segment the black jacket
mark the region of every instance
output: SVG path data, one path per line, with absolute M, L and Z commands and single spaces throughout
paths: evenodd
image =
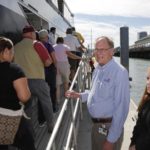
M 135 126 L 133 131 L 133 135 L 131 139 L 131 144 L 129 145 L 135 145 L 136 149 L 137 150 L 150 150 L 150 100 L 146 102 L 143 106 L 141 111 L 140 111 L 138 115 L 138 119 Z

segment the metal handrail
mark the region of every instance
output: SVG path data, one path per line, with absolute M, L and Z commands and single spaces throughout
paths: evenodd
M 82 109 L 81 105 L 82 105 L 79 99 L 77 99 L 75 106 L 75 108 L 73 108 L 73 101 L 71 101 L 71 114 L 72 118 L 70 119 L 72 119 L 70 125 L 70 129 L 69 131 L 67 140 L 66 145 L 64 148 L 65 150 L 69 150 L 69 146 L 71 142 L 72 135 L 73 133 L 73 143 L 76 148 L 77 143 L 76 139 L 76 135 L 77 136 L 75 128 L 75 121 L 79 107 L 81 111 L 80 110 L 81 119 L 83 115 L 82 116 L 82 112 L 81 108 Z M 47 150 L 56 150 L 55 143 L 55 139 L 57 135 L 58 131 L 62 121 L 62 119 L 66 110 L 68 103 L 69 99 L 66 98 L 63 105 L 57 120 L 54 128 L 48 143 L 46 149 Z M 72 90 L 78 76 L 78 79 L 82 80 L 82 75 L 85 74 L 85 61 L 80 61 L 79 66 L 77 70 L 71 85 L 69 89 L 70 90 Z M 81 87 L 78 87 L 80 92 L 82 91 Z M 84 69 L 84 73 L 83 71 Z M 80 85 L 79 83 L 78 85 Z M 80 108 L 79 106 L 80 104 Z
M 75 120 L 77 113 L 77 112 L 79 105 L 79 98 L 77 101 L 73 115 L 73 119 L 71 123 L 69 132 L 66 144 L 65 149 L 66 150 L 70 149 L 69 148 L 69 144 L 70 146 L 72 132 L 75 130 L 74 125 Z M 75 142 L 74 140 L 75 148 L 77 144 L 76 138 L 76 134 L 73 136 L 75 136 L 74 138 Z

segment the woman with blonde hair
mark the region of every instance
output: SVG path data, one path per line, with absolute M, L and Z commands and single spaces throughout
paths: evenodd
M 138 118 L 136 124 L 134 128 L 132 137 L 131 138 L 131 143 L 129 149 L 130 150 L 146 150 L 150 149 L 150 66 L 147 71 L 147 78 L 146 87 L 142 98 L 139 104 L 138 109 Z

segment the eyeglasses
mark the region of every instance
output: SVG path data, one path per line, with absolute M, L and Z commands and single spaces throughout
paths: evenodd
M 96 47 L 95 52 L 102 53 L 104 53 L 110 50 L 111 49 L 113 48 L 101 49 L 97 49 Z

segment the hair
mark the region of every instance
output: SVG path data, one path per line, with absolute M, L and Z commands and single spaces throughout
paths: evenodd
M 67 28 L 66 33 L 67 34 L 72 34 L 72 28 Z
M 72 31 L 76 31 L 75 27 L 72 27 Z
M 137 111 L 140 112 L 141 111 L 143 106 L 146 102 L 150 100 L 150 93 L 147 92 L 147 86 L 146 86 L 142 97 L 139 104 Z M 150 66 L 148 69 L 148 72 L 150 72 Z
M 139 104 L 137 111 L 140 112 L 142 108 L 146 101 L 147 102 L 149 99 L 150 101 L 150 95 L 147 91 L 147 87 L 145 87 L 144 93 Z
M 56 41 L 57 44 L 61 43 L 62 45 L 64 42 L 64 41 L 63 37 L 58 37 Z
M 38 33 L 40 41 L 41 40 L 48 36 L 48 31 L 45 29 L 40 30 Z
M 100 36 L 102 37 L 98 37 L 96 40 L 96 43 L 100 40 L 103 39 L 105 39 L 110 47 L 110 48 L 114 48 L 114 43 L 112 39 L 106 36 Z M 95 45 L 96 45 L 97 44 L 95 44 Z
M 57 29 L 55 27 L 51 27 L 50 30 L 50 32 L 55 31 Z
M 5 49 L 6 48 L 11 49 L 13 46 L 13 42 L 9 39 L 4 37 L 0 37 L 0 53 L 4 51 Z
M 31 25 L 27 25 L 23 28 L 22 33 L 25 34 L 23 33 L 35 32 L 35 30 L 33 26 Z

